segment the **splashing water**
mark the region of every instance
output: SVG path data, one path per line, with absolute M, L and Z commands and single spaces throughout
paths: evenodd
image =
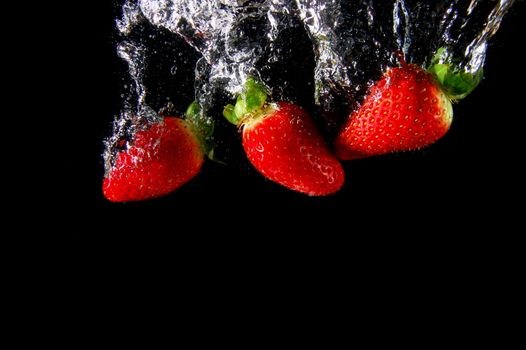
M 296 0 L 300 15 L 313 41 L 316 57 L 315 79 L 317 83 L 315 96 L 317 105 L 325 112 L 337 111 L 345 116 L 348 110 L 356 107 L 372 83 L 381 76 L 388 66 L 397 65 L 395 51 L 400 50 L 408 62 L 426 66 L 440 47 L 446 48 L 443 60 L 454 57 L 460 68 L 468 72 L 475 72 L 483 67 L 488 41 L 497 31 L 504 15 L 509 11 L 515 0 L 502 0 L 495 2 L 476 0 L 425 1 L 397 0 L 391 2 L 370 0 L 353 2 L 332 0 Z
M 389 67 L 397 64 L 395 51 L 402 51 L 407 61 L 426 67 L 439 48 L 445 47 L 443 59 L 454 58 L 465 72 L 475 72 L 483 67 L 489 39 L 496 33 L 503 18 L 515 1 L 451 0 L 436 1 L 400 0 L 389 1 L 371 0 L 360 1 L 324 0 L 127 0 L 122 7 L 122 16 L 115 22 L 120 36 L 117 46 L 118 55 L 128 64 L 128 90 L 124 95 L 123 112 L 115 119 L 113 136 L 106 140 L 105 163 L 108 171 L 123 139 L 128 139 L 138 130 L 161 120 L 158 111 L 173 112 L 170 101 L 163 100 L 163 96 L 182 96 L 189 99 L 178 103 L 189 104 L 194 96 L 201 107 L 203 121 L 209 123 L 223 119 L 213 111 L 225 102 L 225 97 L 238 93 L 248 76 L 256 76 L 268 86 L 274 100 L 289 99 L 296 101 L 303 92 L 310 93 L 323 132 L 331 134 L 360 102 L 371 85 Z M 159 61 L 169 65 L 168 75 L 178 75 L 180 63 L 194 69 L 195 82 L 192 93 L 181 93 L 182 84 L 159 88 L 167 78 L 155 73 Z M 194 59 L 180 60 L 182 40 L 199 54 Z M 292 77 L 303 83 L 304 89 L 287 81 Z M 146 79 L 149 75 L 156 75 L 152 82 Z M 178 90 L 176 95 L 170 88 Z

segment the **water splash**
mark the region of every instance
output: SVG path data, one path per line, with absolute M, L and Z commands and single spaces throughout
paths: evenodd
M 377 1 L 372 0 L 357 2 L 330 0 L 296 0 L 300 15 L 312 39 L 316 52 L 316 65 L 315 74 L 317 83 L 315 97 L 321 111 L 331 111 L 348 103 L 348 109 L 356 108 L 356 104 L 360 102 L 370 85 L 384 72 L 386 68 L 397 64 L 393 53 L 398 50 L 403 52 L 407 61 L 423 66 L 427 65 L 440 46 L 447 48 L 443 59 L 454 58 L 460 68 L 468 72 L 475 72 L 483 67 L 489 39 L 496 33 L 503 18 L 513 4 L 515 0 L 503 0 L 492 2 L 479 0 L 463 1 L 458 0 L 442 1 L 417 1 L 413 0 Z
M 198 99 L 206 107 L 209 99 L 205 98 L 213 93 L 207 88 L 220 85 L 228 91 L 234 93 L 239 91 L 240 83 L 246 80 L 248 75 L 257 74 L 255 64 L 261 56 L 263 48 L 266 44 L 264 37 L 260 39 L 260 32 L 254 32 L 254 28 L 260 29 L 261 23 L 269 9 L 267 2 L 233 1 L 163 1 L 141 0 L 139 4 L 141 11 L 148 20 L 157 27 L 161 27 L 181 36 L 202 55 L 204 62 L 200 62 L 197 66 L 198 74 L 202 77 L 209 76 L 207 83 L 198 86 Z M 262 33 L 271 32 L 270 28 L 264 28 Z
M 482 67 L 485 61 L 486 53 L 489 40 L 498 30 L 504 16 L 509 10 L 515 1 L 516 0 L 500 0 L 497 4 L 491 11 L 482 29 L 475 37 L 466 48 L 464 52 L 466 70 L 472 72 L 476 71 Z M 474 8 L 470 7 L 468 13 L 472 12 Z
M 183 41 L 197 53 L 196 59 L 184 61 L 184 65 L 191 65 L 195 79 L 193 95 L 180 103 L 189 104 L 194 95 L 201 107 L 203 121 L 209 123 L 222 118 L 217 111 L 224 102 L 220 96 L 230 97 L 240 91 L 248 76 L 255 76 L 267 84 L 275 99 L 289 99 L 297 101 L 301 94 L 311 90 L 298 88 L 299 84 L 287 87 L 289 75 L 285 75 L 290 66 L 297 65 L 291 74 L 305 85 L 312 81 L 314 85 L 310 98 L 322 119 L 321 128 L 330 133 L 335 131 L 351 110 L 357 107 L 373 82 L 379 78 L 387 68 L 398 64 L 394 53 L 399 50 L 404 53 L 407 61 L 423 66 L 427 66 L 439 47 L 446 47 L 443 59 L 454 58 L 461 68 L 468 72 L 475 72 L 484 65 L 489 40 L 497 31 L 504 16 L 516 0 L 483 1 L 444 0 L 440 1 L 399 0 L 387 1 L 375 0 L 355 1 L 333 0 L 127 0 L 122 7 L 122 15 L 115 21 L 119 36 L 117 54 L 128 64 L 128 90 L 125 94 L 123 111 L 114 123 L 113 136 L 106 140 L 105 160 L 108 169 L 123 138 L 129 138 L 137 130 L 161 119 L 157 111 L 169 109 L 172 101 L 161 103 L 163 95 L 174 96 L 170 89 L 163 86 L 165 79 L 189 68 L 180 66 L 176 57 Z M 151 81 L 146 78 L 155 69 L 159 60 L 167 60 L 168 73 Z M 302 42 L 302 34 L 311 39 L 299 50 L 289 49 Z M 157 97 L 155 106 L 151 106 L 152 94 Z M 173 50 L 165 52 L 163 48 L 172 46 Z M 313 61 L 312 70 L 309 64 L 309 56 Z
M 105 142 L 105 146 L 104 159 L 106 172 L 108 172 L 114 162 L 116 154 L 119 150 L 129 146 L 122 141 L 129 139 L 139 130 L 162 120 L 159 114 L 145 103 L 147 91 L 144 81 L 144 75 L 145 49 L 142 45 L 129 41 L 123 41 L 117 45 L 117 54 L 121 58 L 128 64 L 128 71 L 131 82 L 126 96 L 123 109 L 120 114 L 113 122 L 113 131 L 111 136 Z

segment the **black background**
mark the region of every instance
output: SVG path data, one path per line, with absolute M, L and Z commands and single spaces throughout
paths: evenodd
M 111 122 L 122 106 L 121 91 L 121 63 L 115 52 L 116 35 L 113 23 L 119 8 L 108 4 L 83 9 L 82 16 L 74 17 L 83 23 L 70 23 L 84 28 L 77 36 L 64 44 L 68 52 L 66 59 L 71 91 L 67 92 L 71 122 L 66 123 L 73 153 L 66 163 L 73 166 L 75 177 L 63 183 L 66 194 L 63 202 L 78 224 L 71 227 L 73 239 L 85 246 L 97 247 L 133 243 L 159 245 L 169 242 L 191 239 L 212 246 L 214 242 L 233 243 L 245 242 L 249 246 L 286 244 L 289 248 L 305 242 L 338 248 L 343 239 L 364 240 L 388 249 L 389 245 L 422 242 L 423 246 L 471 245 L 481 241 L 491 242 L 500 232 L 505 231 L 521 216 L 524 138 L 520 122 L 526 116 L 523 107 L 523 58 L 517 54 L 517 42 L 524 42 L 524 2 L 518 2 L 505 19 L 500 29 L 491 42 L 485 67 L 485 79 L 469 97 L 454 106 L 455 118 L 451 129 L 445 137 L 431 147 L 418 152 L 391 155 L 344 163 L 348 179 L 345 187 L 335 196 L 312 198 L 285 189 L 265 179 L 252 169 L 234 147 L 234 162 L 228 166 L 207 162 L 199 175 L 181 189 L 165 197 L 145 202 L 118 204 L 107 202 L 102 195 L 101 186 L 103 177 L 102 140 L 111 133 Z M 265 233 L 255 233 L 253 227 L 263 228 Z M 488 229 L 491 235 L 482 235 L 482 228 Z M 236 143 L 234 129 L 231 144 Z
M 345 307 L 353 306 L 349 316 L 374 326 L 376 336 L 378 324 L 396 325 L 404 315 L 417 320 L 420 332 L 410 332 L 435 340 L 452 333 L 487 342 L 495 332 L 494 322 L 510 319 L 501 313 L 516 309 L 512 294 L 518 288 L 523 245 L 517 242 L 524 230 L 524 101 L 524 60 L 519 51 L 524 43 L 525 2 L 519 0 L 492 41 L 488 52 L 485 79 L 470 96 L 455 106 L 455 120 L 449 133 L 440 142 L 421 152 L 384 156 L 346 164 L 347 184 L 335 197 L 311 198 L 285 190 L 260 176 L 241 160 L 226 167 L 207 162 L 201 174 L 178 191 L 164 198 L 138 203 L 112 204 L 102 197 L 102 140 L 110 134 L 112 118 L 121 109 L 119 60 L 115 53 L 114 21 L 117 10 L 110 1 L 62 3 L 56 17 L 40 16 L 46 22 L 29 34 L 13 57 L 29 59 L 26 66 L 32 74 L 20 90 L 29 99 L 18 106 L 16 136 L 35 120 L 45 125 L 40 134 L 52 147 L 49 152 L 32 139 L 21 140 L 30 147 L 23 159 L 40 158 L 41 164 L 30 163 L 28 187 L 36 180 L 36 186 L 46 190 L 44 195 L 21 196 L 21 214 L 16 219 L 15 233 L 20 226 L 29 225 L 48 245 L 59 230 L 65 230 L 74 243 L 66 248 L 59 244 L 51 251 L 46 244 L 29 264 L 29 274 L 13 269 L 27 258 L 21 254 L 11 260 L 8 269 L 30 284 L 25 302 L 47 305 L 43 317 L 55 316 L 64 321 L 68 335 L 83 333 L 76 341 L 94 341 L 98 334 L 114 335 L 122 321 L 144 324 L 138 314 L 177 305 L 175 317 L 181 319 L 180 309 L 191 308 L 190 319 L 210 320 L 209 314 L 217 310 L 214 326 L 221 325 L 237 306 L 247 315 L 259 305 L 280 314 L 342 313 Z M 43 28 L 53 30 L 38 40 L 34 34 Z M 32 70 L 45 72 L 46 78 L 39 80 Z M 429 319 L 439 319 L 439 327 L 429 327 Z M 34 95 L 44 96 L 42 105 L 34 103 Z M 36 270 L 43 273 L 36 282 L 30 274 Z M 366 313 L 354 312 L 363 304 Z M 54 283 L 53 275 L 65 271 Z M 67 313 L 59 313 L 58 306 L 62 305 Z M 272 314 L 272 324 L 281 321 Z

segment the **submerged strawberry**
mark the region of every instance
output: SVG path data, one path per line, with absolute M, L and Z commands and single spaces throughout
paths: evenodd
M 153 125 L 145 130 L 138 131 L 130 145 L 127 149 L 118 153 L 114 164 L 105 178 L 103 184 L 103 192 L 105 197 L 111 201 L 116 202 L 135 201 L 148 199 L 165 195 L 175 190 L 190 180 L 199 172 L 204 161 L 204 142 L 194 120 L 198 105 L 194 103 L 188 108 L 186 120 L 173 117 L 165 117 L 163 121 Z
M 439 63 L 445 51 L 441 50 L 432 63 L 430 70 L 426 71 L 420 67 L 413 64 L 407 64 L 401 57 L 401 66 L 389 69 L 379 81 L 373 85 L 359 109 L 349 116 L 335 142 L 335 152 L 340 159 L 354 159 L 393 152 L 419 149 L 435 142 L 447 132 L 452 122 L 453 112 L 451 101 L 465 97 L 481 80 L 482 70 L 473 74 L 460 71 L 451 64 Z
M 344 172 L 339 162 L 330 151 L 308 113 L 298 106 L 289 102 L 266 103 L 267 95 L 263 86 L 250 78 L 246 83 L 244 91 L 238 98 L 235 106 L 229 105 L 225 107 L 224 115 L 230 122 L 239 126 L 242 131 L 242 144 L 249 160 L 259 172 L 269 179 L 293 190 L 314 196 L 327 195 L 338 191 L 344 183 Z

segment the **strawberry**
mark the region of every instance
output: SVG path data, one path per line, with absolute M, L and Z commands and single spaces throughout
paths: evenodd
M 334 144 L 336 155 L 343 160 L 356 159 L 393 152 L 418 149 L 433 143 L 446 134 L 452 122 L 453 116 L 451 100 L 457 100 L 464 97 L 475 88 L 482 78 L 481 69 L 473 74 L 459 70 L 451 63 L 438 63 L 445 60 L 445 50 L 441 48 L 431 63 L 431 67 L 428 72 L 416 65 L 406 63 L 403 57 L 400 57 L 401 66 L 389 69 L 379 81 L 371 87 L 368 94 L 361 105 L 346 121 Z
M 246 81 L 243 93 L 237 98 L 236 106 L 226 105 L 223 115 L 232 123 L 238 125 L 242 133 L 242 144 L 248 158 L 257 170 L 267 178 L 293 190 L 313 196 L 327 195 L 338 191 L 344 183 L 344 172 L 341 165 L 328 148 L 308 113 L 295 104 L 286 102 L 266 103 L 267 95 L 264 86 L 251 78 Z
M 164 120 L 136 133 L 130 146 L 125 150 L 118 153 L 114 164 L 109 171 L 103 182 L 103 194 L 109 200 L 115 202 L 137 201 L 162 196 L 175 190 L 190 180 L 199 172 L 204 161 L 204 143 L 195 121 L 198 110 L 195 102 L 188 108 L 186 120 L 173 117 L 165 117 Z

